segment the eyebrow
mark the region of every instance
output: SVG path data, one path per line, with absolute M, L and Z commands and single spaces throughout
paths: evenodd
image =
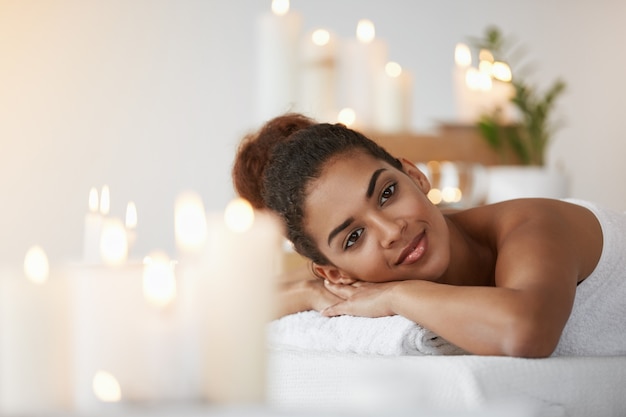
M 371 198 L 374 192 L 378 178 L 387 169 L 383 168 L 380 168 L 373 173 L 370 179 L 366 193 L 366 198 L 369 199 Z M 354 217 L 350 217 L 335 228 L 330 232 L 328 239 L 328 245 L 330 246 L 331 242 L 334 238 L 338 234 L 345 229 L 354 221 Z

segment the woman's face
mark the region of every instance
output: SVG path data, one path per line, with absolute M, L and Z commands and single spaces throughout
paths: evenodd
M 348 284 L 357 280 L 372 282 L 381 282 L 412 279 L 437 281 L 447 269 L 450 257 L 449 236 L 446 222 L 439 209 L 430 202 L 426 195 L 430 187 L 426 177 L 412 164 L 403 161 L 404 173 L 383 161 L 361 152 L 339 156 L 329 161 L 324 168 L 321 176 L 309 185 L 305 208 L 306 229 L 312 236 L 321 251 L 333 265 L 319 267 L 319 272 L 331 281 Z

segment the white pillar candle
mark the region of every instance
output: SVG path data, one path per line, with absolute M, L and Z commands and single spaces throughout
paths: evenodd
M 103 220 L 102 230 L 100 240 L 100 255 L 103 262 L 110 265 L 118 265 L 126 261 L 128 254 L 128 241 L 125 227 L 121 220 L 121 219 L 110 217 Z
M 298 87 L 298 107 L 302 112 L 319 121 L 326 122 L 332 121 L 337 112 L 336 96 L 337 80 L 337 43 L 335 37 L 328 31 L 324 29 L 317 29 L 303 38 L 300 50 L 299 82 Z
M 261 15 L 257 22 L 257 106 L 256 110 L 258 121 L 263 122 L 289 110 L 295 104 L 297 84 L 297 50 L 301 27 L 301 18 L 299 14 L 289 10 L 289 0 L 272 0 L 272 12 Z
M 135 244 L 137 238 L 137 234 L 136 230 L 138 222 L 136 204 L 131 200 L 127 205 L 126 213 L 125 218 L 125 225 L 127 241 L 128 250 L 129 256 Z
M 455 101 L 457 112 L 457 117 L 460 123 L 469 124 L 475 123 L 477 118 L 478 94 L 476 89 L 470 85 L 473 81 L 471 72 L 469 73 L 471 66 L 472 58 L 470 49 L 466 44 L 458 43 L 455 48 L 454 60 L 455 62 L 453 73 L 453 81 Z
M 66 277 L 63 270 L 56 268 L 49 268 L 45 255 L 38 247 L 30 250 L 25 260 L 25 272 L 0 266 L 0 415 L 30 415 L 69 411 L 70 404 L 69 309 L 68 310 L 69 292 Z M 26 273 L 32 277 L 27 278 Z
M 355 128 L 371 128 L 375 110 L 377 78 L 387 62 L 387 44 L 375 37 L 375 27 L 371 21 L 364 19 L 357 24 L 357 35 L 355 39 L 349 39 L 344 42 L 340 73 L 341 99 L 340 107 L 348 107 L 353 109 L 356 115 Z
M 375 123 L 374 127 L 378 131 L 386 133 L 394 133 L 405 132 L 410 129 L 411 98 L 412 92 L 412 79 L 411 74 L 401 68 L 400 65 L 394 62 L 389 62 L 381 72 L 378 81 L 378 88 L 374 119 Z
M 165 257 L 162 253 L 154 256 L 148 267 L 141 262 L 129 263 L 117 267 L 86 265 L 73 265 L 69 274 L 73 292 L 72 303 L 73 396 L 75 408 L 80 412 L 102 412 L 133 403 L 154 403 L 162 401 L 188 400 L 187 393 L 191 391 L 187 382 L 187 375 L 181 371 L 184 361 L 182 348 L 181 301 L 173 289 L 179 286 L 170 263 L 164 267 L 159 266 Z
M 99 196 L 96 188 L 90 188 L 88 204 L 89 210 L 85 217 L 84 231 L 83 248 L 83 261 L 87 263 L 100 263 L 100 239 L 103 221 L 103 217 L 99 210 Z
M 230 203 L 222 216 L 212 216 L 209 220 L 209 239 L 204 267 L 204 278 L 199 284 L 203 286 L 196 293 L 205 307 L 201 333 L 206 336 L 202 343 L 204 370 L 203 379 L 204 395 L 207 400 L 217 404 L 262 403 L 265 399 L 267 355 L 265 334 L 267 323 L 272 319 L 275 307 L 273 300 L 274 288 L 281 265 L 281 229 L 276 218 L 267 212 L 255 212 L 245 200 L 237 199 Z

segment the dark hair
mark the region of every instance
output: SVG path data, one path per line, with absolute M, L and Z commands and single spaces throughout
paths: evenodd
M 312 180 L 318 179 L 326 163 L 332 159 L 360 151 L 384 161 L 401 170 L 402 166 L 401 162 L 376 143 L 360 133 L 341 124 L 316 123 L 309 119 L 297 114 L 286 114 L 270 121 L 260 130 L 259 134 L 244 138 L 244 143 L 238 152 L 233 170 L 233 176 L 236 189 L 239 195 L 249 200 L 257 208 L 268 208 L 279 214 L 285 224 L 287 237 L 293 244 L 297 252 L 320 265 L 329 264 L 327 258 L 321 253 L 313 240 L 304 229 L 304 205 L 308 186 Z M 270 131 L 283 135 L 270 140 L 261 138 Z M 262 155 L 266 158 L 263 162 L 260 157 L 252 163 L 247 159 L 252 155 Z M 249 150 L 256 142 L 264 150 L 256 152 Z M 253 166 L 254 170 L 245 173 L 245 168 Z M 273 143 L 269 150 L 264 146 Z

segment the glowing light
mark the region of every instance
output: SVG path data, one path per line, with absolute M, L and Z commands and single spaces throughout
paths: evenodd
M 106 215 L 109 213 L 110 207 L 110 193 L 108 185 L 104 185 L 101 192 L 100 205 L 100 212 L 102 215 Z
M 177 287 L 174 270 L 176 262 L 170 260 L 166 253 L 157 251 L 144 258 L 143 263 L 143 290 L 145 298 L 156 306 L 163 307 L 172 302 L 176 295 L 177 291 Z
M 224 213 L 224 219 L 227 227 L 234 232 L 242 233 L 250 229 L 254 222 L 254 210 L 248 201 L 242 198 L 238 198 L 231 201 L 227 206 Z
M 427 196 L 430 201 L 434 204 L 437 205 L 441 203 L 442 201 L 442 194 L 440 190 L 436 188 L 431 188 L 428 193 Z
M 125 228 L 120 219 L 108 219 L 103 225 L 100 243 L 100 251 L 103 261 L 108 264 L 119 264 L 125 260 L 128 254 L 128 242 Z
M 441 194 L 442 200 L 447 203 L 456 203 L 460 201 L 462 197 L 462 193 L 460 189 L 455 187 L 446 187 L 442 190 Z
M 121 388 L 119 383 L 115 377 L 109 373 L 101 370 L 98 370 L 94 376 L 92 384 L 93 391 L 97 399 L 103 402 L 119 402 L 121 399 Z
M 471 52 L 468 46 L 462 43 L 458 43 L 455 48 L 455 62 L 457 66 L 464 67 L 469 67 L 472 61 Z
M 49 262 L 45 252 L 40 246 L 33 246 L 26 253 L 24 261 L 24 273 L 28 279 L 37 284 L 43 284 L 48 280 L 49 272 Z
M 136 228 L 137 224 L 137 211 L 135 203 L 131 201 L 127 205 L 125 220 L 125 224 L 126 228 L 131 229 L 132 229 Z
M 203 202 L 199 195 L 192 191 L 187 191 L 180 194 L 177 198 L 175 204 L 175 236 L 177 244 L 181 249 L 188 250 L 196 250 L 200 248 L 206 240 L 207 234 L 207 226 L 206 215 Z
M 356 31 L 356 35 L 359 42 L 364 43 L 370 43 L 374 40 L 375 36 L 375 27 L 372 21 L 367 19 L 363 19 L 358 22 Z
M 289 0 L 272 0 L 272 5 L 271 7 L 272 11 L 275 15 L 282 16 L 288 13 L 290 7 L 290 3 Z
M 492 76 L 498 80 L 505 82 L 510 82 L 512 79 L 512 73 L 510 68 L 508 64 L 503 62 L 497 61 L 493 64 L 492 71 Z
M 354 110 L 350 108 L 344 108 L 339 112 L 338 117 L 338 122 L 343 124 L 348 127 L 352 126 L 355 122 L 356 120 L 356 114 Z
M 385 66 L 385 71 L 388 76 L 395 78 L 400 76 L 402 72 L 402 68 L 398 63 L 394 62 L 388 62 Z
M 330 34 L 327 30 L 323 29 L 317 29 L 312 33 L 311 38 L 313 43 L 318 46 L 324 46 L 328 44 L 330 40 Z
M 481 49 L 479 53 L 479 60 L 483 61 L 487 61 L 492 63 L 494 62 L 494 58 L 492 53 L 491 52 L 491 51 L 485 49 Z
M 489 91 L 492 87 L 492 83 L 491 76 L 488 74 L 480 71 L 475 68 L 468 68 L 466 75 L 466 83 L 468 87 L 472 90 Z
M 94 213 L 98 211 L 99 203 L 98 190 L 94 187 L 90 188 L 88 204 L 89 210 L 90 212 Z

